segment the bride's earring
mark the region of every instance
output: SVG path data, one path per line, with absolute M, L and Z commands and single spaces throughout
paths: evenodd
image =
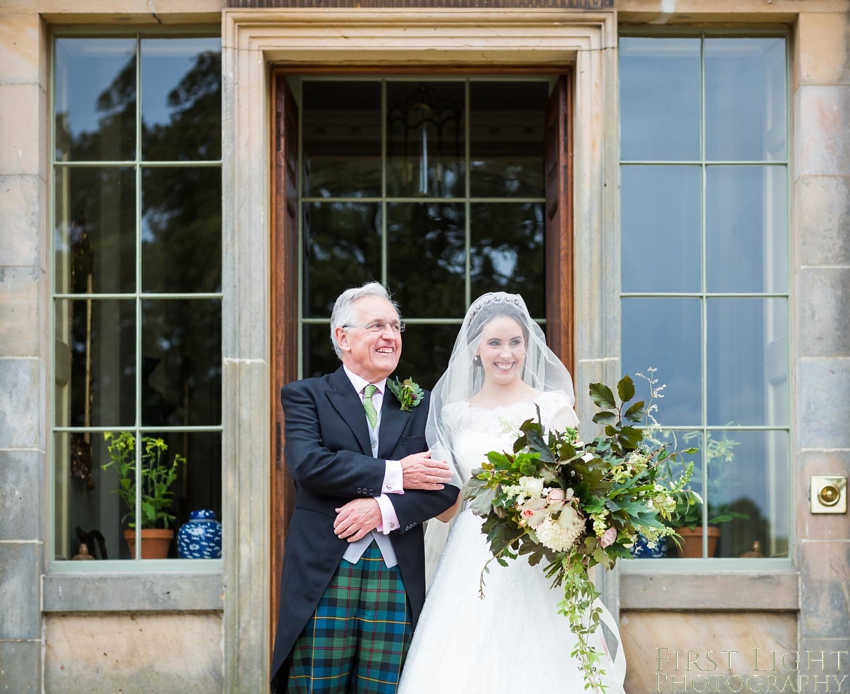
M 473 365 L 477 366 L 481 366 L 482 364 L 481 358 L 479 354 L 476 354 L 473 359 Z

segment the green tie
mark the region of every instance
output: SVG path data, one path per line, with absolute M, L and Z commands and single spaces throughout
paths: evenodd
M 372 429 L 376 427 L 378 419 L 377 412 L 372 401 L 373 394 L 378 390 L 377 386 L 370 384 L 365 387 L 364 392 L 364 399 L 363 403 L 365 412 Z

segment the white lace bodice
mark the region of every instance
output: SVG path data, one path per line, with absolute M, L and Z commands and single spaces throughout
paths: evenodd
M 542 422 L 547 427 L 559 411 L 571 404 L 564 393 L 553 391 L 542 393 L 533 401 L 516 403 L 493 409 L 470 405 L 468 401 L 450 404 L 445 407 L 443 417 L 451 435 L 453 456 L 462 480 L 466 481 L 471 475 L 471 471 L 480 467 L 489 451 L 510 451 L 519 432 L 519 427 L 526 419 L 536 419 L 537 415 L 535 405 L 539 406 Z

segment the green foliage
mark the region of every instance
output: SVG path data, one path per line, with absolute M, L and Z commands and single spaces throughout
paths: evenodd
M 186 458 L 176 453 L 170 465 L 163 457 L 169 446 L 161 439 L 143 435 L 141 457 L 141 529 L 160 527 L 167 528 L 176 518 L 168 512 L 173 502 L 173 493 L 170 488 L 176 480 L 179 465 L 186 463 Z M 122 519 L 122 523 L 129 519 L 128 528 L 135 529 L 137 524 L 136 509 L 136 461 L 135 438 L 130 432 L 122 431 L 117 436 L 111 432 L 104 432 L 104 437 L 111 460 L 100 467 L 105 470 L 113 467 L 119 475 L 119 487 L 112 493 L 117 493 L 130 510 Z
M 684 466 L 684 472 L 676 479 L 671 468 L 683 454 L 654 438 L 660 427 L 654 418 L 652 401 L 629 402 L 636 396 L 633 380 L 627 375 L 617 384 L 616 393 L 600 382 L 590 385 L 590 395 L 599 410 L 592 420 L 603 428 L 603 433 L 589 442 L 580 442 L 577 429 L 546 430 L 538 408 L 537 417 L 521 423 L 511 452 L 490 452 L 481 468 L 475 471 L 462 492 L 474 513 L 485 519 L 481 530 L 486 534 L 493 560 L 504 566 L 519 556 L 525 556 L 532 567 L 542 563 L 546 575 L 565 592 L 559 611 L 567 617 L 578 644 L 572 655 L 579 659 L 588 689 L 603 692 L 601 655 L 589 646 L 589 638 L 598 626 L 601 608 L 593 602 L 599 597 L 586 571 L 597 564 L 610 570 L 619 559 L 632 559 L 629 549 L 639 533 L 651 541 L 674 534 L 668 524 L 679 496 L 689 497 L 694 492 L 684 492 L 693 471 L 693 462 Z M 485 564 L 481 577 L 482 597 L 488 568 Z M 650 388 L 653 398 L 661 389 Z

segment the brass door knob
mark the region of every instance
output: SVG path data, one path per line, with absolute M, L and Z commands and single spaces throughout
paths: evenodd
M 841 492 L 837 485 L 832 483 L 829 483 L 820 488 L 818 494 L 818 498 L 823 505 L 828 506 L 833 506 L 838 503 L 841 497 Z

